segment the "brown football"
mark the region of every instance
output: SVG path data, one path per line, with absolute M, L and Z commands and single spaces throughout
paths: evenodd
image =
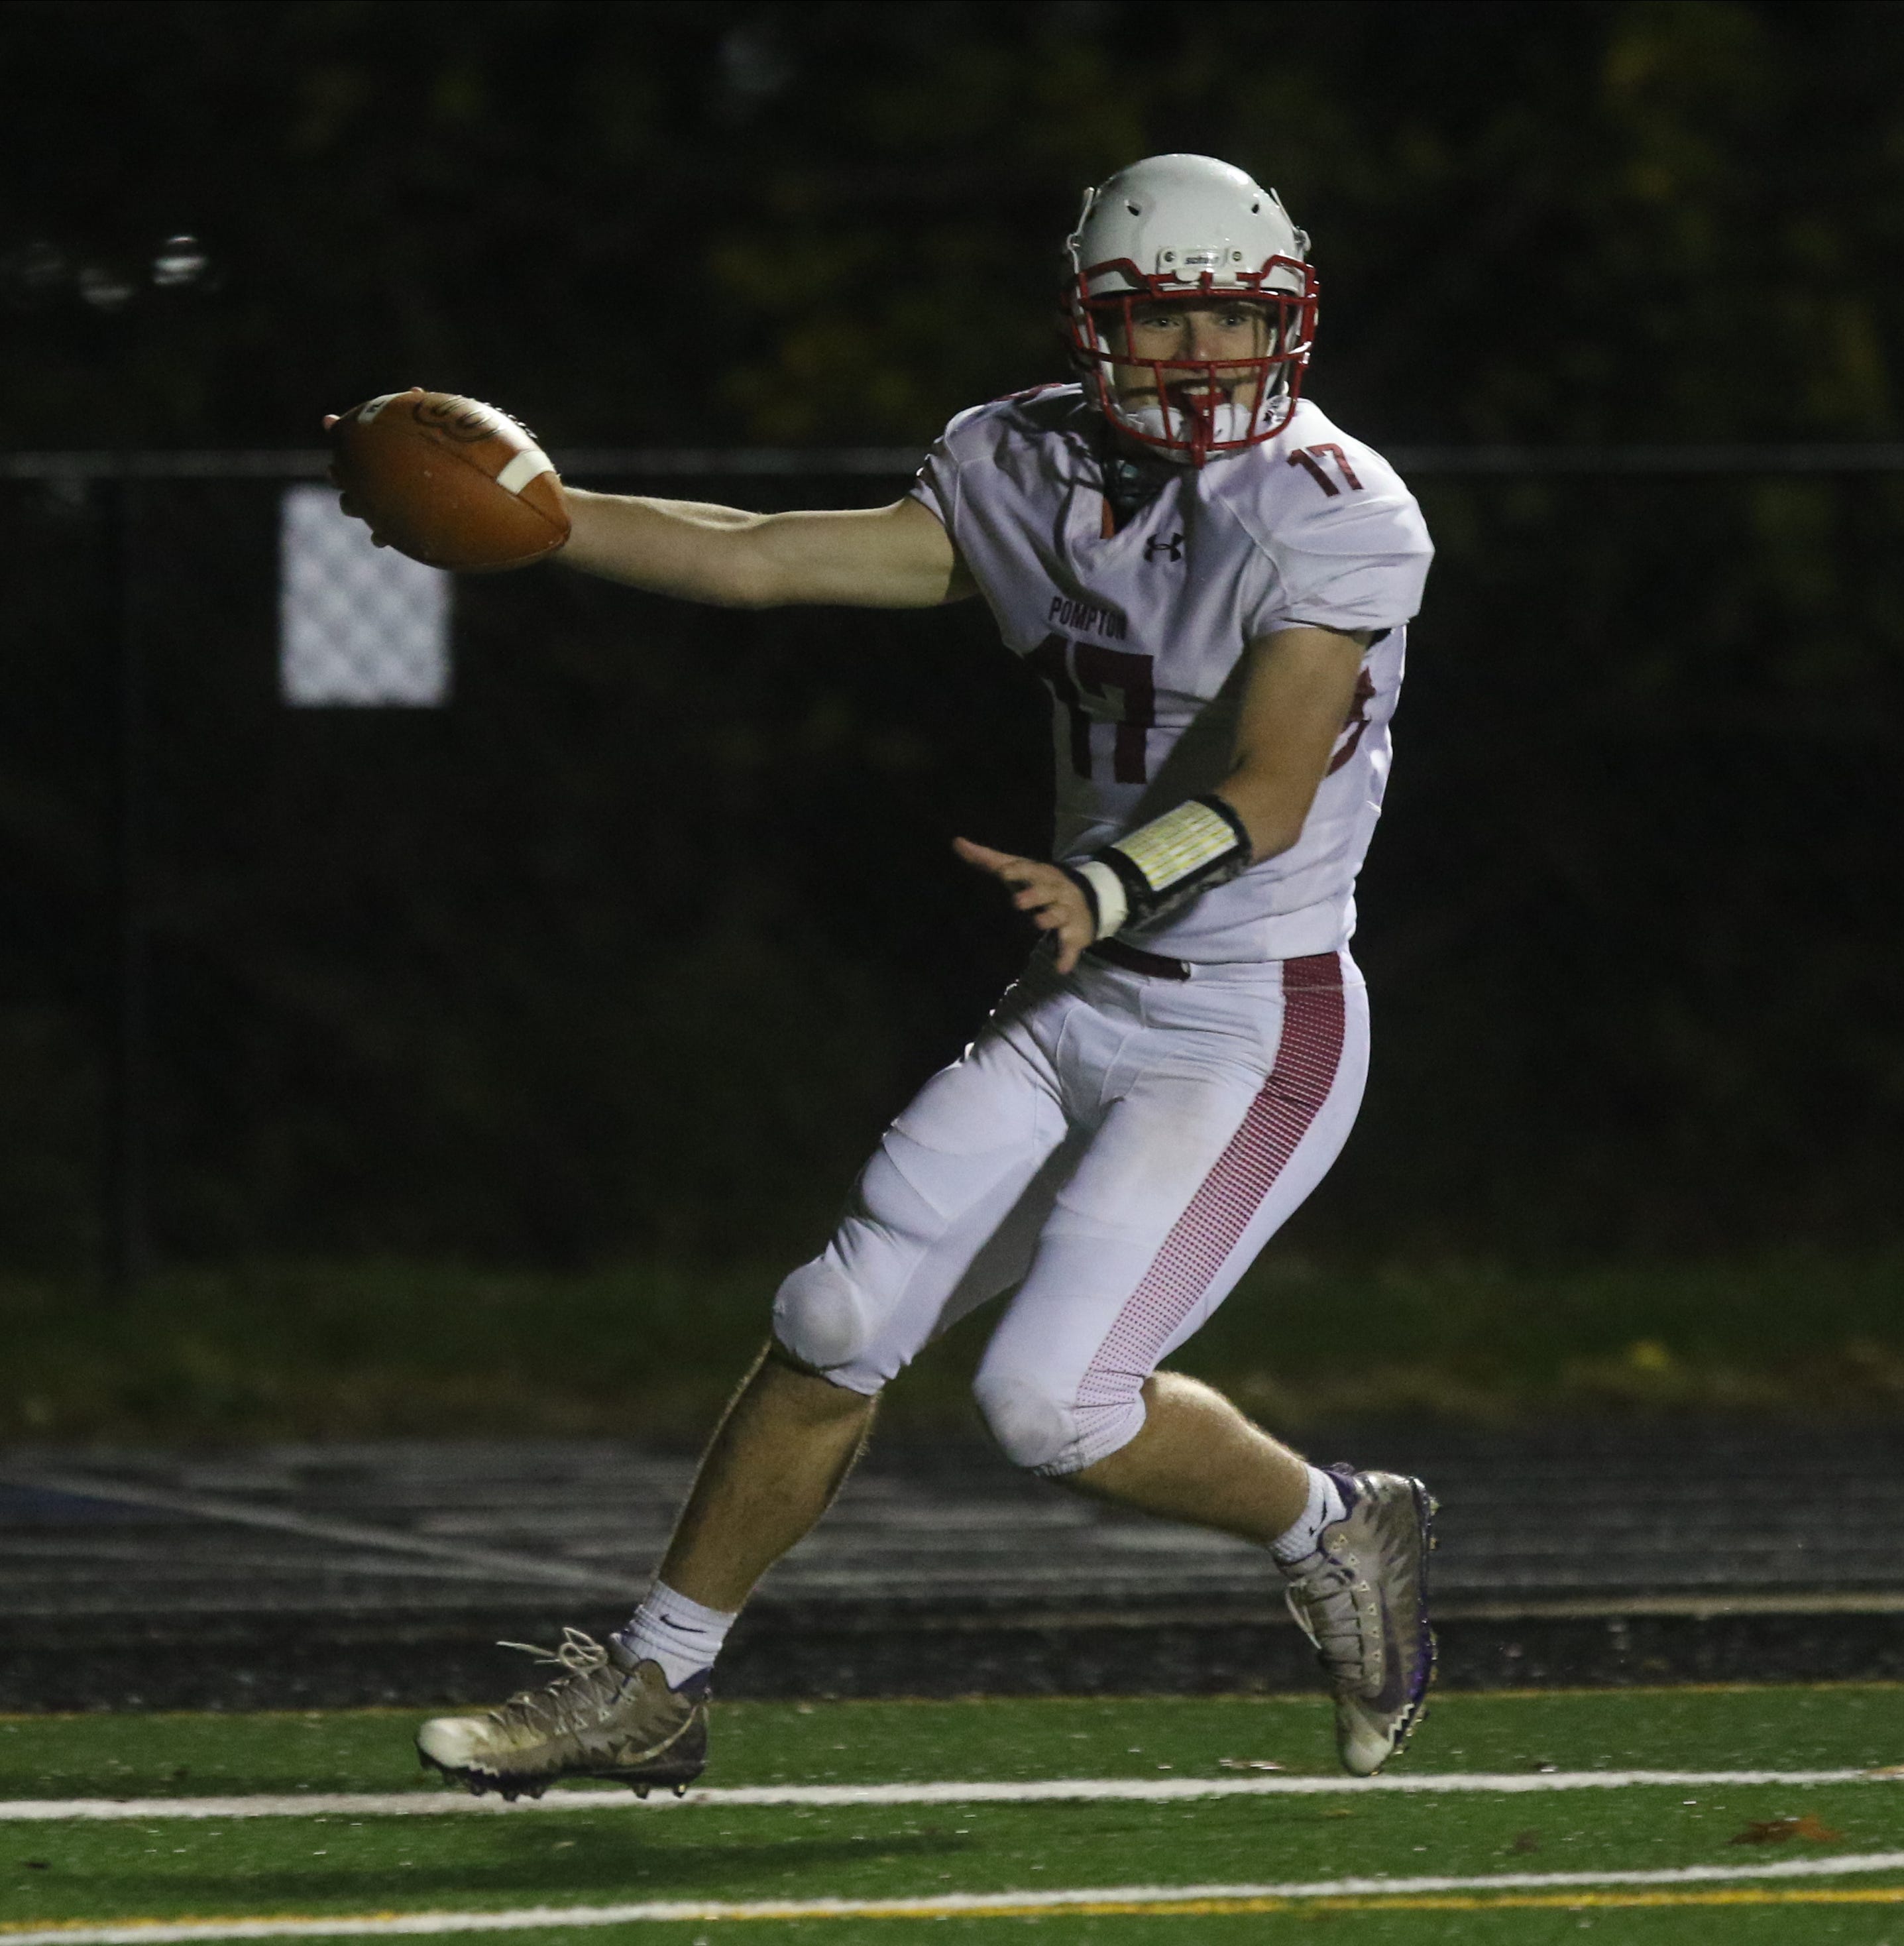
M 569 524 L 554 468 L 526 429 L 494 407 L 468 398 L 414 388 L 370 400 L 341 415 L 331 429 L 336 481 L 379 539 L 432 567 L 464 572 L 496 571 L 526 565 L 551 553 L 568 538 Z

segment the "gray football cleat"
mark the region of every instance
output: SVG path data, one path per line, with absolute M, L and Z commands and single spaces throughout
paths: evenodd
M 1285 1596 L 1292 1616 L 1314 1644 L 1335 1694 L 1338 1747 L 1343 1767 L 1354 1775 L 1372 1775 L 1403 1748 L 1424 1713 L 1436 1649 L 1427 1611 L 1428 1558 L 1436 1503 L 1418 1480 L 1384 1472 L 1359 1472 L 1340 1465 L 1330 1468 L 1348 1509 L 1344 1518 L 1322 1530 L 1317 1553 L 1290 1574 Z
M 495 1709 L 474 1716 L 437 1717 L 424 1723 L 415 1739 L 421 1759 L 479 1796 L 494 1790 L 511 1801 L 521 1795 L 539 1796 L 551 1781 L 565 1776 L 601 1777 L 628 1782 L 641 1797 L 659 1785 L 683 1795 L 706 1763 L 708 1685 L 703 1676 L 671 1690 L 658 1663 L 634 1660 L 613 1639 L 605 1647 L 579 1630 L 567 1627 L 562 1645 L 552 1652 L 514 1642 L 499 1645 L 526 1649 L 564 1673 L 544 1688 L 520 1692 Z

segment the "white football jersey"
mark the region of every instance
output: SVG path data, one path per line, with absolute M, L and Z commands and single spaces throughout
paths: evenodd
M 1353 885 L 1378 815 L 1390 760 L 1389 729 L 1403 670 L 1406 625 L 1416 611 L 1433 549 L 1416 502 L 1388 464 L 1304 399 L 1275 439 L 1197 468 L 1174 468 L 1156 496 L 1117 532 L 1109 533 L 1100 466 L 1104 422 L 1075 385 L 1051 386 L 969 410 L 954 420 L 927 457 L 913 493 L 941 519 L 996 619 L 1005 644 L 1041 675 L 1053 694 L 1058 789 L 1054 857 L 1072 863 L 1188 798 L 1214 790 L 1231 768 L 1245 645 L 1279 629 L 1306 623 L 1382 632 L 1366 653 L 1353 707 L 1297 845 L 1149 923 L 1120 934 L 1134 944 L 1195 963 L 1280 959 L 1337 950 L 1353 931 Z

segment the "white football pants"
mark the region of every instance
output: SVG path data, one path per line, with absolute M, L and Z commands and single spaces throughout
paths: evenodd
M 1062 978 L 1041 957 L 1009 992 L 961 1059 L 932 1078 L 893 1124 L 859 1178 L 841 1225 L 824 1253 L 786 1278 L 775 1301 L 774 1333 L 789 1354 L 846 1388 L 875 1395 L 930 1341 L 980 1304 L 1018 1285 L 984 1355 L 974 1391 L 992 1432 L 1012 1461 L 1044 1475 L 1071 1474 L 1120 1449 L 1143 1426 L 1144 1379 L 1212 1314 L 1263 1246 L 1319 1182 L 1344 1144 L 1364 1089 L 1369 1018 L 1362 978 L 1347 952 L 1278 962 L 1201 967 L 1181 983 L 1086 961 Z

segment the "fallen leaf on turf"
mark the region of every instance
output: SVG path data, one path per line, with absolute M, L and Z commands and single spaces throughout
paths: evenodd
M 1841 1841 L 1844 1834 L 1823 1824 L 1815 1814 L 1806 1813 L 1803 1816 L 1749 1823 L 1745 1830 L 1728 1841 L 1731 1845 L 1786 1843 L 1795 1838 L 1815 1843 L 1834 1843 Z
M 1286 1767 L 1276 1761 L 1264 1759 L 1241 1759 L 1227 1757 L 1218 1760 L 1218 1767 L 1229 1769 L 1263 1771 L 1283 1771 Z
M 1511 1849 L 1514 1852 L 1523 1854 L 1534 1852 L 1540 1849 L 1539 1833 L 1532 1829 L 1517 1833 L 1511 1841 Z

